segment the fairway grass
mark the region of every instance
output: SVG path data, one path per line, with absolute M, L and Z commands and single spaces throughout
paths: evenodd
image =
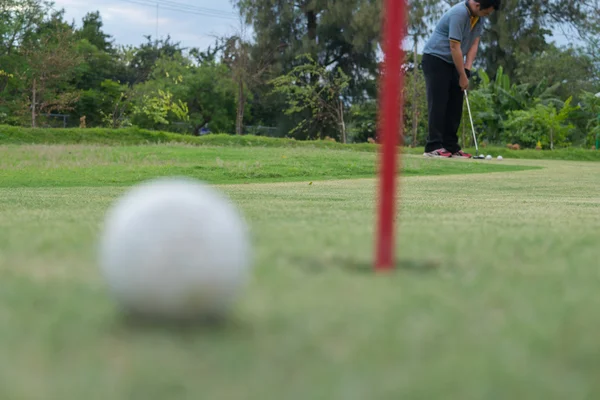
M 236 153 L 218 152 L 223 162 L 247 162 L 260 159 L 275 172 L 286 154 L 296 165 L 313 168 L 314 174 L 287 176 L 297 182 L 246 183 L 222 174 L 205 174 L 237 203 L 250 223 L 256 253 L 254 276 L 232 321 L 221 326 L 184 327 L 147 325 L 122 319 L 107 294 L 95 262 L 95 247 L 105 210 L 126 188 L 126 184 L 156 172 L 151 161 L 163 168 L 161 156 L 141 157 L 153 147 L 106 150 L 94 147 L 34 148 L 0 147 L 0 300 L 0 399 L 104 400 L 109 399 L 299 399 L 591 399 L 600 397 L 600 311 L 599 278 L 600 178 L 598 164 L 587 162 L 512 160 L 485 162 L 426 160 L 405 155 L 405 163 L 418 172 L 404 176 L 399 187 L 398 268 L 394 273 L 376 276 L 371 272 L 376 184 L 374 179 L 333 179 L 341 174 L 328 170 L 346 161 L 371 168 L 375 157 L 339 152 Z M 169 165 L 201 164 L 201 157 L 184 147 L 167 147 Z M 92 171 L 79 181 L 64 171 Z M 108 167 L 116 184 L 100 180 Z M 438 174 L 425 171 L 433 165 Z
M 377 154 L 372 152 L 361 152 L 337 150 L 301 148 L 280 148 L 218 147 L 169 144 L 165 145 L 130 146 L 123 147 L 90 145 L 16 145 L 0 146 L 0 187 L 26 187 L 123 186 L 160 176 L 186 175 L 212 183 L 247 183 L 343 179 L 375 176 L 377 172 Z M 480 161 L 452 162 L 445 160 L 407 157 L 402 164 L 402 171 L 405 176 L 460 174 L 525 170 L 532 167 Z

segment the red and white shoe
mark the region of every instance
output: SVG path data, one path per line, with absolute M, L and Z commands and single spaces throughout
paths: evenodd
M 452 155 L 453 158 L 472 158 L 472 155 L 464 152 L 461 150 L 459 150 L 459 151 L 453 154 Z
M 422 155 L 425 157 L 449 158 L 453 155 L 450 152 L 443 148 L 428 152 L 426 152 Z

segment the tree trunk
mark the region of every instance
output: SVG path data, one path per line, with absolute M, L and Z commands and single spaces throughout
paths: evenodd
M 245 102 L 243 86 L 243 81 L 240 75 L 238 83 L 238 104 L 237 108 L 236 129 L 236 135 L 243 135 L 243 119 L 245 106 Z
M 413 83 L 412 116 L 412 121 L 413 139 L 412 148 L 416 147 L 417 143 L 418 121 L 417 108 L 418 110 L 417 103 L 418 96 L 417 83 L 418 75 L 417 58 L 418 54 L 417 53 L 418 39 L 415 35 L 414 42 L 414 60 L 413 68 L 414 66 L 413 79 Z
M 32 103 L 31 107 L 32 119 L 32 127 L 35 128 L 36 126 L 36 80 L 34 77 L 33 81 L 32 92 Z
M 308 37 L 311 41 L 316 42 L 317 20 L 317 16 L 314 10 L 310 10 L 306 12 Z
M 340 122 L 342 138 L 342 143 L 346 144 L 347 143 L 346 130 L 344 118 L 344 114 L 343 103 L 340 99 L 339 108 Z
M 550 147 L 552 151 L 553 149 L 553 130 L 551 127 L 550 132 Z
M 10 79 L 6 76 L 4 76 L 0 81 L 0 93 L 4 92 L 4 91 L 8 85 L 8 80 Z

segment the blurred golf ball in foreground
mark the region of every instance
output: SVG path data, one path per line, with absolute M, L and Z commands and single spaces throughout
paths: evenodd
M 131 189 L 108 210 L 100 242 L 100 266 L 114 299 L 127 312 L 146 316 L 185 319 L 200 317 L 220 317 L 229 312 L 236 302 L 247 279 L 251 266 L 250 243 L 245 223 L 242 216 L 228 199 L 209 186 L 189 179 L 166 179 L 162 178 L 141 184 Z
M 499 155 L 498 157 L 497 155 L 497 159 L 499 160 L 502 160 L 503 158 L 503 157 Z
M 492 157 L 491 155 L 487 155 L 486 158 L 487 159 L 489 160 L 493 158 Z

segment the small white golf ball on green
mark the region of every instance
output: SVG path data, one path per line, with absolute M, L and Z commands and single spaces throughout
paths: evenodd
M 492 159 L 492 156 L 491 155 L 487 155 L 486 158 L 488 160 Z
M 504 158 L 500 155 L 498 156 L 497 157 L 498 160 L 502 160 Z
M 170 179 L 162 178 L 138 185 L 127 192 L 108 210 L 100 242 L 99 264 L 110 293 L 118 305 L 129 314 L 170 319 L 202 319 L 208 317 L 224 317 L 236 303 L 249 275 L 251 251 L 247 228 L 241 214 L 227 198 L 208 185 L 189 179 Z

